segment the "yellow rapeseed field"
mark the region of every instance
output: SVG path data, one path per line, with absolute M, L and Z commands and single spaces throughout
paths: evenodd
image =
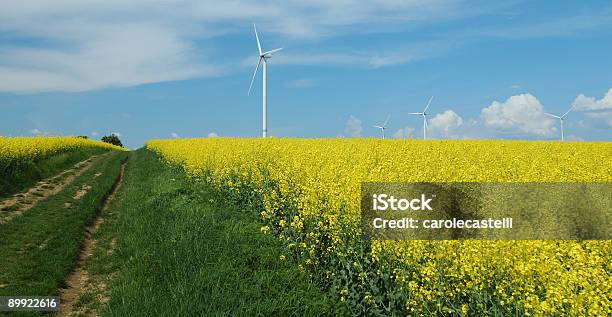
M 4 137 L 0 136 L 0 160 L 4 161 L 13 160 L 17 161 L 31 160 L 81 147 L 97 147 L 118 150 L 125 150 L 123 148 L 106 143 L 83 138 L 71 137 Z
M 33 137 L 4 137 L 0 136 L 0 196 L 10 193 L 26 184 L 28 180 L 35 179 L 36 175 L 40 176 L 39 163 L 44 159 L 55 156 L 59 154 L 73 152 L 77 150 L 96 149 L 121 150 L 126 151 L 123 148 L 106 143 L 77 137 L 49 137 L 45 136 Z
M 356 139 L 245 139 L 217 138 L 206 139 L 154 140 L 147 143 L 148 148 L 159 153 L 168 162 L 182 166 L 189 175 L 207 182 L 228 193 L 228 197 L 247 198 L 261 203 L 262 232 L 274 234 L 285 242 L 287 258 L 293 259 L 306 271 L 330 288 L 356 312 L 390 314 L 399 310 L 402 314 L 421 315 L 441 314 L 474 315 L 554 315 L 603 316 L 612 314 L 612 241 L 374 241 L 369 245 L 360 239 L 360 184 L 365 181 L 382 182 L 612 182 L 612 142 L 466 141 L 443 141 Z

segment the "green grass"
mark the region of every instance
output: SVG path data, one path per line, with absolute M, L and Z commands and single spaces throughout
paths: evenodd
M 71 167 L 78 162 L 82 161 L 93 155 L 99 155 L 109 150 L 98 148 L 80 148 L 71 151 L 58 154 L 35 161 L 5 162 L 7 165 L 0 164 L 0 198 L 4 198 L 18 192 L 30 187 L 38 181 L 55 175 Z
M 109 284 L 110 301 L 102 308 L 103 315 L 110 316 L 312 316 L 344 314 L 343 305 L 334 301 L 308 281 L 308 277 L 293 264 L 280 261 L 282 244 L 273 237 L 260 233 L 260 223 L 256 212 L 229 204 L 224 197 L 210 188 L 186 178 L 180 170 L 164 164 L 152 152 L 141 150 L 132 153 L 128 162 L 124 184 L 104 215 L 105 222 L 95 236 L 98 242 L 94 254 L 85 264 L 92 278 Z M 90 305 L 92 294 L 85 294 L 81 304 Z M 116 247 L 109 253 L 113 239 L 116 239 Z
M 23 214 L 0 226 L 0 285 L 0 296 L 17 295 L 28 295 L 57 296 L 66 276 L 74 267 L 84 238 L 84 229 L 94 218 L 103 200 L 117 179 L 120 169 L 121 160 L 126 157 L 126 153 L 112 152 L 96 158 L 93 166 L 75 179 L 73 183 L 67 186 L 59 193 L 41 201 Z M 73 200 L 74 193 L 84 184 L 92 185 L 92 189 L 79 200 Z M 64 202 L 71 202 L 72 206 L 68 208 L 64 207 Z M 95 172 L 102 172 L 102 176 L 94 177 Z M 38 313 L 24 313 L 24 315 L 38 315 Z

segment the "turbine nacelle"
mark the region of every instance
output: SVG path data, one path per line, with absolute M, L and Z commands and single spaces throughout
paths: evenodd
M 276 49 L 262 53 L 260 54 L 260 58 L 268 59 L 272 57 L 274 53 L 275 53 L 282 50 L 284 48 L 278 48 Z

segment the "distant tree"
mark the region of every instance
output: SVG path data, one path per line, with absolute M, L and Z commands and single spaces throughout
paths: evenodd
M 112 134 L 109 136 L 103 136 L 101 140 L 103 142 L 109 143 L 118 146 L 123 147 L 122 143 L 119 138 L 116 134 Z
M 88 139 L 88 137 L 83 135 L 80 135 L 76 137 L 79 138 Z

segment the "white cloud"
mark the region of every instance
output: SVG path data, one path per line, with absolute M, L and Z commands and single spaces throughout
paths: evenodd
M 470 5 L 458 0 L 441 0 L 425 1 L 415 0 L 313 1 L 183 0 L 178 2 L 139 0 L 92 0 L 88 1 L 66 0 L 4 1 L 0 15 L 0 32 L 10 35 L 9 40 L 0 45 L 0 92 L 32 93 L 47 91 L 82 91 L 219 75 L 230 70 L 241 62 L 215 45 L 216 41 L 210 39 L 230 34 L 252 35 L 251 24 L 255 20 L 260 27 L 265 47 L 276 47 L 276 43 L 308 43 L 303 39 L 310 39 L 315 42 L 336 36 L 399 32 L 448 21 L 490 14 L 505 13 L 516 3 Z M 518 23 L 519 29 L 489 30 L 492 28 L 479 28 L 476 32 L 460 30 L 434 43 L 415 43 L 409 47 L 381 47 L 366 44 L 355 51 L 348 51 L 341 47 L 332 52 L 309 51 L 295 45 L 273 59 L 272 63 L 314 65 L 326 64 L 377 67 L 401 64 L 438 54 L 449 49 L 448 44 L 460 36 L 466 38 L 473 36 L 503 36 L 520 33 L 532 34 L 539 30 L 566 31 L 569 24 L 574 31 L 588 30 L 600 25 L 610 24 L 609 10 L 600 10 L 557 19 L 551 22 Z M 247 65 L 253 66 L 252 59 Z
M 179 135 L 175 132 L 171 132 L 170 135 L 172 138 L 179 138 Z
M 218 135 L 216 133 L 212 132 L 208 134 L 207 137 L 212 138 L 218 137 Z
M 274 56 L 271 63 L 275 65 L 326 66 L 345 66 L 369 68 L 379 68 L 404 64 L 427 58 L 438 56 L 448 51 L 453 46 L 447 41 L 432 41 L 417 44 L 419 45 L 379 46 L 371 48 L 367 47 L 362 47 L 357 51 L 353 50 L 333 51 L 320 50 L 312 51 L 302 51 L 298 52 L 289 50 L 284 51 Z M 257 59 L 250 56 L 242 60 L 242 65 L 246 67 L 252 67 L 256 64 Z
M 582 94 L 578 95 L 574 101 L 573 105 L 575 106 L 577 111 L 584 111 L 585 115 L 590 118 L 596 121 L 602 122 L 608 127 L 612 127 L 612 88 L 610 88 L 604 97 L 598 100 L 594 97 L 588 97 Z
M 306 88 L 314 86 L 315 83 L 313 79 L 309 78 L 301 78 L 293 80 L 292 80 L 286 83 L 287 88 L 288 87 L 295 88 Z
M 270 64 L 277 65 L 300 65 L 304 66 L 319 65 L 352 65 L 364 63 L 367 63 L 368 56 L 360 53 L 348 53 L 344 52 L 340 53 L 328 52 L 318 52 L 296 53 L 288 50 L 286 51 L 274 56 Z M 245 66 L 252 67 L 257 64 L 257 59 L 253 60 L 253 57 L 248 57 L 243 60 L 242 64 Z
M 49 91 L 83 91 L 111 87 L 129 86 L 157 82 L 183 79 L 218 74 L 220 70 L 214 65 L 199 65 L 195 60 L 195 51 L 191 43 L 181 39 L 180 35 L 153 24 L 139 24 L 126 21 L 118 21 L 116 25 L 103 23 L 97 26 L 95 21 L 73 26 L 73 20 L 60 21 L 44 16 L 39 17 L 44 20 L 50 19 L 50 32 L 42 31 L 31 35 L 56 44 L 42 47 L 28 47 L 0 46 L 0 91 L 26 93 Z M 54 28 L 66 28 L 67 35 L 54 34 Z M 27 33 L 27 30 L 17 29 L 17 33 Z M 80 34 L 85 30 L 90 30 L 92 34 Z M 69 26 L 80 30 L 69 30 Z M 0 28 L 4 27 L 0 21 Z
M 361 120 L 360 120 L 352 115 L 350 115 L 346 123 L 344 133 L 350 137 L 357 137 L 361 136 L 361 132 L 363 131 Z
M 48 135 L 49 133 L 50 132 L 39 130 L 41 129 L 35 128 L 29 131 L 31 134 L 38 135 Z
M 412 61 L 417 58 L 408 53 L 404 54 L 397 54 L 379 55 L 375 55 L 369 58 L 368 64 L 374 68 L 404 64 Z
M 415 129 L 410 127 L 404 127 L 406 128 L 399 129 L 394 133 L 392 137 L 396 139 L 413 138 L 413 136 Z
M 284 52 L 274 57 L 272 63 L 278 65 L 298 65 L 305 66 L 320 65 L 327 66 L 331 65 L 336 66 L 354 66 L 374 68 L 404 64 L 433 54 L 433 52 L 418 52 L 405 48 L 386 48 L 383 50 L 391 50 L 396 52 L 388 54 L 380 54 L 381 47 L 377 47 L 372 51 L 365 50 L 360 51 L 338 52 L 322 52 L 318 51 L 314 52 L 297 53 L 289 51 Z M 256 63 L 250 56 L 243 61 L 243 65 L 250 66 Z
M 444 40 L 438 40 L 436 41 L 422 42 L 415 45 L 401 45 L 397 47 L 380 47 L 375 50 L 375 53 L 371 53 L 366 64 L 373 68 L 377 68 L 405 64 L 426 58 L 432 58 L 444 54 L 455 46 L 452 41 Z M 388 51 L 392 53 L 381 53 L 381 51 Z
M 571 135 L 565 137 L 566 140 L 571 141 L 585 141 L 584 139 L 577 136 L 573 134 L 569 134 Z
M 459 134 L 456 134 L 458 128 L 463 125 L 463 119 L 456 113 L 452 110 L 446 110 L 445 112 L 437 114 L 433 118 L 429 120 L 428 127 L 429 131 L 434 135 L 438 135 L 442 137 L 449 138 L 459 138 Z
M 488 107 L 482 109 L 481 114 L 481 119 L 486 127 L 508 132 L 514 132 L 544 136 L 554 135 L 556 133 L 555 122 L 550 118 L 544 114 L 544 108 L 537 98 L 530 94 L 521 94 L 509 97 L 505 102 L 495 101 Z
M 580 111 L 603 110 L 612 110 L 612 87 L 602 99 L 597 100 L 595 97 L 588 97 L 583 94 L 578 95 L 574 101 L 573 104 L 576 110 Z
M 612 24 L 612 19 L 610 18 L 612 11 L 612 7 L 608 6 L 603 8 L 579 10 L 567 16 L 558 16 L 543 20 L 534 20 L 520 23 L 474 29 L 472 32 L 475 35 L 483 35 L 516 39 L 559 36 L 568 36 L 575 35 L 599 29 L 607 29 L 604 27 Z
M 243 0 L 227 1 L 199 0 L 185 0 L 178 2 L 138 0 L 127 1 L 115 0 L 40 0 L 34 1 L 7 1 L 0 11 L 0 31 L 19 41 L 0 43 L 0 92 L 31 93 L 50 91 L 82 91 L 219 75 L 238 64 L 208 39 L 231 34 L 252 35 L 251 23 L 256 20 L 261 30 L 264 46 L 276 44 L 281 37 L 283 43 L 306 38 L 315 40 L 348 34 L 387 32 L 427 25 L 436 22 L 488 13 L 483 9 L 464 5 L 456 0 L 416 1 L 377 0 L 361 1 L 272 1 L 259 2 Z M 412 59 L 413 52 L 376 56 L 370 53 L 329 53 L 294 55 L 288 50 L 272 61 L 280 63 L 318 64 L 322 63 L 351 64 L 363 63 L 372 67 L 403 63 Z M 370 47 L 372 53 L 381 49 Z
M 588 97 L 582 94 L 578 95 L 574 101 L 573 105 L 577 111 L 584 111 L 586 116 L 594 120 L 602 122 L 607 126 L 612 126 L 612 87 L 602 99 L 597 100 L 595 97 Z
M 596 120 L 603 121 L 608 127 L 612 127 L 612 111 L 606 111 L 608 112 L 594 113 L 587 113 L 586 115 Z

